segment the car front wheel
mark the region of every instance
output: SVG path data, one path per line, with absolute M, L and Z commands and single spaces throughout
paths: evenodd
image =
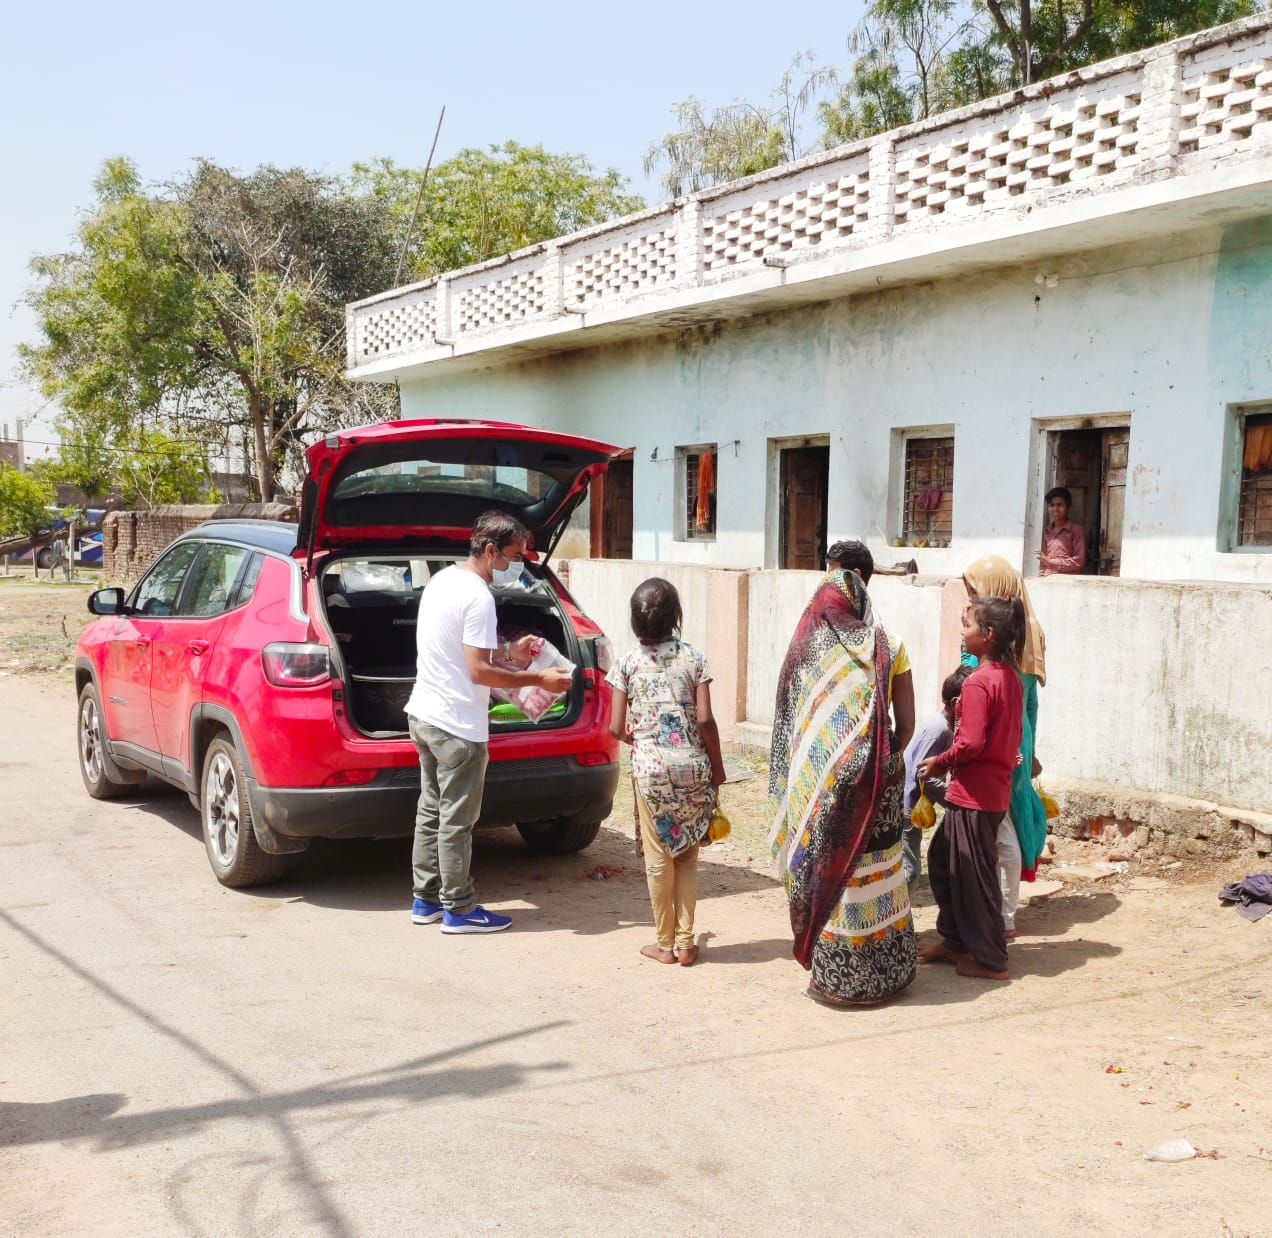
M 205 757 L 201 782 L 200 809 L 204 840 L 210 862 L 217 879 L 228 888 L 243 888 L 276 880 L 287 867 L 286 857 L 271 855 L 260 849 L 252 825 L 252 815 L 240 759 L 234 745 L 225 738 L 218 737 L 210 744 Z
M 107 772 L 105 749 L 106 735 L 96 686 L 90 682 L 80 691 L 77 734 L 80 769 L 85 786 L 90 796 L 101 801 L 116 798 L 135 789 L 136 783 L 115 782 Z
M 581 823 L 565 820 L 552 820 L 543 822 L 517 824 L 517 830 L 531 849 L 542 854 L 561 855 L 579 852 L 589 846 L 598 837 L 600 822 L 587 822 Z

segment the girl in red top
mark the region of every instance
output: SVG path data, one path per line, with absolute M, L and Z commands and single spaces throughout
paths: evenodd
M 945 815 L 930 844 L 928 859 L 930 884 L 939 909 L 937 927 L 942 943 L 919 951 L 921 961 L 954 963 L 961 975 L 998 980 L 1010 980 L 997 867 L 996 832 L 1009 806 L 1012 769 L 1019 759 L 1022 718 L 1022 687 L 1016 669 L 1025 634 L 1025 616 L 1020 598 L 976 598 L 963 615 L 963 645 L 981 664 L 965 682 L 955 709 L 955 736 L 948 751 L 919 763 L 917 773 L 923 781 L 950 769 Z

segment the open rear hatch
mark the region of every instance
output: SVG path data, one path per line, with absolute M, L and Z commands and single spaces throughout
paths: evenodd
M 513 516 L 529 529 L 533 547 L 545 562 L 594 477 L 622 450 L 590 439 L 506 423 L 479 421 L 414 420 L 385 423 L 330 435 L 306 450 L 307 476 L 302 491 L 297 549 L 311 566 L 314 550 L 386 550 L 443 543 L 466 548 L 472 525 L 483 512 L 496 508 Z
M 419 420 L 392 422 L 332 434 L 307 449 L 307 476 L 303 489 L 296 552 L 312 574 L 315 551 L 329 552 L 322 563 L 319 592 L 342 663 L 349 716 L 360 731 L 380 738 L 406 734 L 405 704 L 414 682 L 416 620 L 420 594 L 430 576 L 467 553 L 471 527 L 482 513 L 497 508 L 525 524 L 541 561 L 545 562 L 591 482 L 621 450 L 610 445 L 565 434 L 500 422 Z M 577 666 L 587 659 L 560 600 L 538 565 L 528 563 L 521 587 L 493 589 L 501 636 L 530 631 L 541 635 Z M 538 724 L 532 724 L 506 708 L 492 708 L 492 730 L 568 726 L 582 707 L 577 688 Z

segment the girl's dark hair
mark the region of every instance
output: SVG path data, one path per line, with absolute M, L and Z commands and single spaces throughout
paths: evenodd
M 967 666 L 961 666 L 945 678 L 942 685 L 942 696 L 943 704 L 947 706 L 952 705 L 961 695 L 963 685 L 965 681 L 971 674 L 971 668 Z
M 630 605 L 630 621 L 633 632 L 643 644 L 657 644 L 671 639 L 679 633 L 683 619 L 679 596 L 674 586 L 667 580 L 655 577 L 645 580 L 633 592 Z
M 981 634 L 987 636 L 992 628 L 994 638 L 985 657 L 994 661 L 1005 661 L 1018 668 L 1024 645 L 1025 633 L 1025 613 L 1021 598 L 978 597 L 971 603 L 974 616 Z

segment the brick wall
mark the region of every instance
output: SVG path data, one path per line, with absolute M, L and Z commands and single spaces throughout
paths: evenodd
M 215 505 L 165 505 L 148 510 L 110 513 L 103 522 L 103 573 L 107 580 L 122 581 L 138 579 L 163 549 L 181 534 L 203 522 L 215 519 L 265 519 L 294 522 L 298 516 L 298 510 L 294 505 L 283 503 L 243 503 Z

